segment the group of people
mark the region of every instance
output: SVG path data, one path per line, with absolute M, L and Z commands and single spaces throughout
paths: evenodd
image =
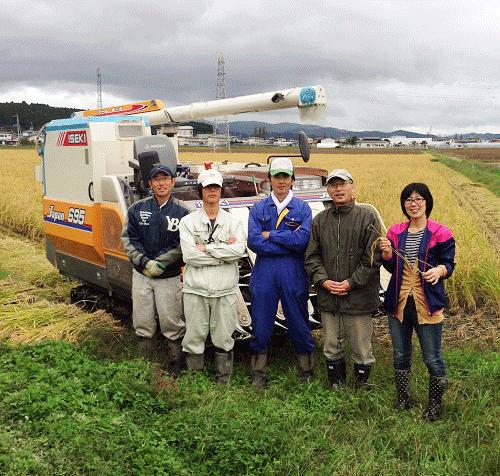
M 430 377 L 429 401 L 423 417 L 432 421 L 440 418 L 446 381 L 446 371 L 441 350 L 443 310 L 446 299 L 443 280 L 451 276 L 454 268 L 455 241 L 449 229 L 429 219 L 433 204 L 432 194 L 424 183 L 411 183 L 401 192 L 401 210 L 408 220 L 392 226 L 384 237 L 373 209 L 356 203 L 356 190 L 352 175 L 344 169 L 333 170 L 326 179 L 331 205 L 312 219 L 311 207 L 293 194 L 294 169 L 290 158 L 278 157 L 271 162 L 268 175 L 273 192 L 250 208 L 247 237 L 240 220 L 219 207 L 224 185 L 222 175 L 215 169 L 204 170 L 198 176 L 198 188 L 202 206 L 192 213 L 172 195 L 176 177 L 169 168 L 160 164 L 152 168 L 149 183 L 153 194 L 130 207 L 122 236 L 125 250 L 134 267 L 132 287 L 134 329 L 141 345 L 148 345 L 155 336 L 158 323 L 167 343 L 170 370 L 176 374 L 185 366 L 191 370 L 203 370 L 205 343 L 209 334 L 215 349 L 216 382 L 228 383 L 233 369 L 233 334 L 236 328 L 239 272 L 238 262 L 248 248 L 257 254 L 250 282 L 253 337 L 249 344 L 251 373 L 254 386 L 266 387 L 268 353 L 277 311 L 281 305 L 297 360 L 300 381 L 307 382 L 313 377 L 315 344 L 309 325 L 308 301 L 310 285 L 314 286 L 323 327 L 325 361 L 329 386 L 335 389 L 346 384 L 348 374 L 343 342 L 348 339 L 354 364 L 354 380 L 356 388 L 366 387 L 375 360 L 372 351 L 373 315 L 379 308 L 380 266 L 384 266 L 392 275 L 384 300 L 393 345 L 397 408 L 404 409 L 411 407 L 410 382 L 413 329 L 417 334 Z

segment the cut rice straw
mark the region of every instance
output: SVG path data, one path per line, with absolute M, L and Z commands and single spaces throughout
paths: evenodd
M 12 280 L 0 281 L 0 340 L 9 339 L 13 344 L 38 342 L 45 340 L 66 340 L 73 343 L 84 341 L 89 332 L 102 331 L 115 334 L 120 333 L 124 330 L 119 322 L 103 311 L 92 313 L 85 312 L 76 306 L 62 303 L 52 303 L 44 299 L 39 299 L 30 293 L 38 291 L 33 285 L 13 282 Z
M 381 231 L 376 229 L 373 225 L 368 225 L 368 229 L 377 233 L 380 236 L 371 244 L 371 256 L 370 258 L 371 262 L 371 266 L 373 266 L 374 256 L 376 250 L 379 245 L 380 240 L 384 237 L 381 232 Z M 410 268 L 414 268 L 415 266 L 410 263 L 405 254 L 396 249 L 391 245 L 392 252 L 402 259 Z M 428 263 L 424 261 L 417 258 L 417 262 L 423 263 L 427 267 L 431 268 Z M 422 276 L 424 274 L 416 267 L 417 270 Z

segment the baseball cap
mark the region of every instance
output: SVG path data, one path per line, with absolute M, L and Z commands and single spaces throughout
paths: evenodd
M 290 175 L 294 175 L 294 170 L 292 161 L 286 157 L 277 157 L 271 162 L 269 170 L 269 174 L 273 176 L 280 173 L 284 173 Z
M 326 183 L 330 182 L 333 178 L 339 178 L 345 181 L 354 182 L 352 176 L 347 170 L 343 169 L 335 169 L 327 176 Z
M 154 178 L 157 174 L 162 173 L 163 173 L 169 176 L 169 177 L 173 177 L 173 174 L 171 170 L 168 166 L 161 164 L 156 164 L 151 170 L 150 175 L 150 179 Z
M 209 170 L 204 170 L 199 174 L 198 179 L 198 183 L 203 187 L 214 184 L 222 187 L 223 183 L 223 179 L 222 175 L 218 170 L 212 169 L 207 169 Z

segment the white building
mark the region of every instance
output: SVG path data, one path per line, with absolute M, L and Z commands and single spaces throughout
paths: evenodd
M 389 140 L 384 138 L 385 139 L 373 137 L 368 137 L 366 138 L 360 138 L 358 142 L 358 146 L 361 148 L 381 148 L 388 147 L 390 144 Z
M 317 148 L 336 148 L 340 147 L 340 144 L 335 141 L 334 139 L 330 138 L 325 138 L 327 139 L 323 139 L 317 144 Z
M 186 138 L 195 136 L 194 135 L 194 128 L 191 126 L 184 126 L 180 125 L 178 129 L 178 137 L 186 137 Z
M 3 132 L 0 132 L 0 145 L 17 145 L 18 143 L 18 139 L 15 134 Z
M 429 146 L 433 141 L 432 137 L 415 137 L 397 136 L 393 136 L 388 139 L 391 147 L 406 147 L 425 146 L 425 145 Z
M 274 140 L 273 145 L 278 146 L 292 146 L 294 141 L 288 140 L 282 137 L 279 137 Z
M 248 144 L 254 146 L 261 146 L 266 145 L 266 140 L 262 138 L 258 137 L 249 137 L 248 140 Z
M 193 142 L 195 142 L 194 137 L 194 128 L 191 126 L 179 126 L 178 133 L 178 144 L 179 146 L 183 146 L 198 145 Z

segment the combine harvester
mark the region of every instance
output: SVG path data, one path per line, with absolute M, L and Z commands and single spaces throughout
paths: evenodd
M 73 302 L 84 302 L 94 308 L 103 308 L 122 318 L 130 316 L 132 266 L 124 251 L 120 237 L 128 207 L 149 193 L 147 182 L 152 165 L 159 162 L 178 172 L 173 194 L 193 210 L 201 206 L 197 190 L 197 176 L 206 167 L 218 168 L 224 175 L 224 193 L 221 206 L 239 218 L 246 227 L 250 206 L 271 192 L 266 167 L 256 163 L 220 163 L 197 165 L 179 163 L 177 142 L 178 122 L 242 113 L 298 107 L 302 118 L 313 117 L 326 106 L 324 87 L 316 86 L 284 90 L 166 108 L 160 100 L 154 100 L 108 108 L 77 112 L 69 119 L 54 120 L 44 126 L 40 134 L 39 154 L 43 157 L 40 176 L 43 183 L 43 212 L 47 259 L 64 275 L 79 280 L 83 284 L 73 289 L 71 297 Z M 330 200 L 325 188 L 326 170 L 298 165 L 294 187 L 295 195 L 309 203 L 314 215 L 323 210 Z M 251 332 L 249 281 L 255 257 L 249 249 L 248 254 L 240 263 L 239 338 L 249 337 Z M 309 161 L 309 143 L 305 134 L 301 133 L 299 139 L 302 159 Z M 319 326 L 315 308 L 315 296 L 312 290 L 309 308 L 311 324 Z M 276 318 L 276 326 L 287 329 L 281 309 Z M 151 126 L 159 126 L 159 133 L 153 136 Z

